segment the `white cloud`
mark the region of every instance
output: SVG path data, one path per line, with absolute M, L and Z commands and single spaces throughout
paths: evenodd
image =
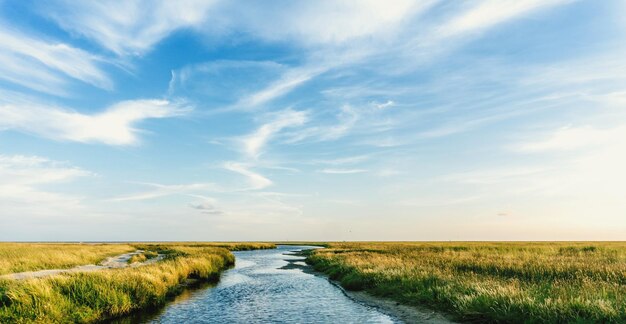
M 57 95 L 64 95 L 64 88 L 67 82 L 64 78 L 69 77 L 105 89 L 112 89 L 113 83 L 101 67 L 102 59 L 82 50 L 63 43 L 40 39 L 18 32 L 9 29 L 4 26 L 0 25 L 0 41 L 3 45 L 0 49 L 0 58 L 3 63 L 0 67 L 0 78 L 35 90 Z
M 137 134 L 139 130 L 134 127 L 136 123 L 146 119 L 155 118 L 164 118 L 179 115 L 185 111 L 180 105 L 163 100 L 134 100 L 120 102 L 109 107 L 105 111 L 94 114 L 86 114 L 62 108 L 46 106 L 38 103 L 29 103 L 25 102 L 0 104 L 0 130 L 7 129 L 15 130 L 33 134 L 57 140 L 73 141 L 87 143 L 102 143 L 110 145 L 128 145 L 137 144 L 138 140 Z
M 308 46 L 321 45 L 337 45 L 358 39 L 374 37 L 378 38 L 389 37 L 403 21 L 430 7 L 436 1 L 423 1 L 419 3 L 407 0 L 384 2 L 373 0 L 369 1 L 341 1 L 324 0 L 312 2 L 273 3 L 260 3 L 230 10 L 235 11 L 244 18 L 229 23 L 232 25 L 241 24 L 240 28 L 248 31 L 263 39 L 274 41 L 291 40 Z
M 277 80 L 273 82 L 266 87 L 242 98 L 235 106 L 246 109 L 264 104 L 286 94 L 307 81 L 324 72 L 329 68 L 326 67 L 321 67 L 317 68 L 303 68 L 293 69 L 285 73 Z
M 273 78 L 278 78 L 287 74 L 287 67 L 283 64 L 271 61 L 229 60 L 217 60 L 194 64 L 187 65 L 182 68 L 171 71 L 172 76 L 169 83 L 168 90 L 168 94 L 183 93 L 187 93 L 191 92 L 195 95 L 212 98 L 230 101 L 237 101 L 232 99 L 234 97 L 238 99 L 259 90 L 260 84 L 263 85 Z
M 337 122 L 329 125 L 313 126 L 292 132 L 287 135 L 286 143 L 295 143 L 307 140 L 316 141 L 327 141 L 339 139 L 347 134 L 356 124 L 361 117 L 361 113 L 356 109 L 349 105 L 345 105 L 340 108 L 340 110 L 337 116 Z
M 314 164 L 336 165 L 356 164 L 367 160 L 372 156 L 369 155 L 356 155 L 358 156 L 353 156 L 337 158 L 334 159 L 320 160 L 313 161 Z
M 210 10 L 214 5 L 215 1 L 196 0 L 173 1 L 144 1 L 138 0 L 119 2 L 112 1 L 96 2 L 79 2 L 60 0 L 52 3 L 42 4 L 41 13 L 50 17 L 62 27 L 70 32 L 84 36 L 95 41 L 104 47 L 118 54 L 123 55 L 127 54 L 140 55 L 145 53 L 161 40 L 176 30 L 186 28 L 192 28 L 203 24 L 206 20 Z
M 402 0 L 389 3 L 374 0 L 360 1 L 317 1 L 313 3 L 303 2 L 284 3 L 280 2 L 249 3 L 244 6 L 237 2 L 189 0 L 173 2 L 169 1 L 141 1 L 82 3 L 77 3 L 65 0 L 59 0 L 50 4 L 40 5 L 40 13 L 52 19 L 60 26 L 70 32 L 90 39 L 118 54 L 142 54 L 148 51 L 157 43 L 177 30 L 192 29 L 206 35 L 248 34 L 267 41 L 291 41 L 307 46 L 340 45 L 354 40 L 375 38 L 384 39 L 391 37 L 404 22 L 431 7 L 436 1 L 423 1 L 418 3 L 408 0 Z
M 569 0 L 488 0 L 482 1 L 471 2 L 472 6 L 468 9 L 455 16 L 447 22 L 437 28 L 439 37 L 445 37 L 458 35 L 466 33 L 479 31 L 488 28 L 524 15 L 542 8 L 547 8 L 571 1 Z
M 308 118 L 306 112 L 302 111 L 295 111 L 288 109 L 276 113 L 275 119 L 261 126 L 253 133 L 242 140 L 245 154 L 256 159 L 261 153 L 264 147 L 271 138 L 273 136 L 285 128 L 300 126 L 307 122 Z
M 395 102 L 391 100 L 387 100 L 387 101 L 383 103 L 373 102 L 372 103 L 376 108 L 380 109 L 384 109 L 392 107 L 395 105 Z
M 243 163 L 232 162 L 228 162 L 224 164 L 224 168 L 228 170 L 242 175 L 246 177 L 250 187 L 245 190 L 256 190 L 263 189 L 272 185 L 273 184 L 271 180 L 258 173 L 254 172 L 249 169 L 249 166 Z
M 197 64 L 192 64 L 177 70 L 173 70 L 168 89 L 168 95 L 187 95 L 192 94 L 212 101 L 214 105 L 224 106 L 211 112 L 226 112 L 234 110 L 253 110 L 261 107 L 285 95 L 319 75 L 329 70 L 337 62 L 325 64 L 316 60 L 315 64 L 298 67 L 290 67 L 286 65 L 271 61 L 223 60 L 218 60 Z
M 424 16 L 429 18 L 422 20 L 414 20 L 404 29 L 405 33 L 397 37 L 398 41 L 387 48 L 381 56 L 387 58 L 380 64 L 389 72 L 403 74 L 423 66 L 427 63 L 446 57 L 448 53 L 474 40 L 486 32 L 502 24 L 514 21 L 556 6 L 572 2 L 568 0 L 548 0 L 544 1 L 536 0 L 478 0 L 466 2 L 461 1 L 435 7 Z M 403 64 L 397 64 L 400 60 Z
M 71 166 L 66 163 L 59 162 L 36 156 L 8 155 L 0 155 L 0 203 L 3 207 L 2 213 L 19 210 L 29 210 L 34 213 L 50 214 L 63 210 L 76 208 L 80 207 L 80 197 L 44 190 L 41 186 L 53 184 L 57 185 L 91 175 L 91 173 L 79 168 Z

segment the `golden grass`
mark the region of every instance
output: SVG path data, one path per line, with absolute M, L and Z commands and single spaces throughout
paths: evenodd
M 165 259 L 154 264 L 136 268 L 113 269 L 83 273 L 67 273 L 50 277 L 21 280 L 0 280 L 0 323 L 91 323 L 125 315 L 138 310 L 161 306 L 167 301 L 168 297 L 178 293 L 189 279 L 204 281 L 216 281 L 221 271 L 234 264 L 235 259 L 228 249 L 213 243 L 167 243 L 165 244 L 133 244 L 131 251 L 139 248 L 149 251 L 156 251 L 167 255 Z M 231 249 L 272 248 L 274 244 L 228 244 Z
M 574 322 L 626 322 L 626 242 L 609 243 L 546 242 L 506 243 L 474 242 L 418 243 L 369 243 L 329 243 L 329 248 L 315 251 L 309 256 L 308 261 L 321 271 L 340 281 L 347 289 L 364 290 L 376 295 L 390 297 L 405 304 L 424 305 L 448 312 L 461 320 L 500 322 L 549 322 L 553 323 Z
M 130 245 L 124 244 L 82 244 L 32 243 L 0 243 L 0 275 L 11 273 L 49 269 L 64 269 L 87 264 L 96 264 L 108 257 L 134 251 L 136 248 Z

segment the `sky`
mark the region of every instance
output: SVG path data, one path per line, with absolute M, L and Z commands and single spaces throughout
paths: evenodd
M 626 240 L 626 8 L 625 1 L 515 0 L 425 1 L 225 1 L 0 1 L 0 241 L 201 240 Z

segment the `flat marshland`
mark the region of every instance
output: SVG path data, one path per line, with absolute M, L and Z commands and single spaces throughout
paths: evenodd
M 21 280 L 0 279 L 0 323 L 25 323 L 34 322 L 49 323 L 68 322 L 89 323 L 126 315 L 138 310 L 156 307 L 164 304 L 169 297 L 179 292 L 190 279 L 198 281 L 214 281 L 218 279 L 220 272 L 234 264 L 235 260 L 231 250 L 240 250 L 274 248 L 274 244 L 258 243 L 174 243 L 152 244 L 50 244 L 5 243 L 0 245 L 0 256 L 1 260 L 0 273 L 7 273 L 55 268 L 70 268 L 74 266 L 100 262 L 107 257 L 140 249 L 146 251 L 140 259 L 153 257 L 157 253 L 165 256 L 163 260 L 149 265 L 134 268 L 110 269 L 90 272 L 66 273 L 46 277 Z
M 0 243 L 0 275 L 18 272 L 42 270 L 47 269 L 55 269 L 59 268 L 63 269 L 86 264 L 95 264 L 108 257 L 130 252 L 137 249 L 129 244 L 106 244 L 44 243 Z
M 541 242 L 497 243 L 486 242 L 406 243 L 387 243 L 363 242 L 359 243 L 327 243 L 327 248 L 312 251 L 306 261 L 340 283 L 344 287 L 351 290 L 364 290 L 376 296 L 387 297 L 404 304 L 425 306 L 448 313 L 456 320 L 466 321 L 530 323 L 572 323 L 605 322 L 626 323 L 626 243 L 622 242 Z
M 391 298 L 401 304 L 421 306 L 440 311 L 461 322 L 553 323 L 626 322 L 626 242 L 346 242 L 340 243 L 308 243 L 327 247 L 308 252 L 307 262 L 349 290 L 363 290 L 375 296 Z M 160 306 L 191 282 L 216 281 L 222 271 L 234 264 L 235 258 L 230 251 L 275 248 L 271 243 L 219 243 L 187 242 L 183 243 L 62 244 L 0 243 L 0 323 L 96 322 L 126 315 L 136 311 Z M 18 272 L 60 268 L 65 269 L 87 264 L 96 264 L 109 257 L 137 251 L 145 251 L 129 258 L 128 263 L 159 260 L 148 265 L 85 272 L 63 273 L 39 278 L 7 279 L 4 275 Z

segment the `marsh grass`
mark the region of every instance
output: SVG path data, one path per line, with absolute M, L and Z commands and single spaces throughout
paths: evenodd
M 423 305 L 447 312 L 457 319 L 468 321 L 544 323 L 595 322 L 626 322 L 626 243 L 477 243 L 331 243 L 327 249 L 312 251 L 307 261 L 341 283 L 346 289 L 365 290 L 375 295 L 389 297 L 406 304 Z
M 159 253 L 155 251 L 146 251 L 141 253 L 133 255 L 127 262 L 130 264 L 137 263 L 145 262 L 145 261 L 158 257 Z
M 97 264 L 108 257 L 130 252 L 137 249 L 129 244 L 80 244 L 76 243 L 72 244 L 42 243 L 0 243 L 0 275 L 19 272 L 49 269 L 64 269 L 87 264 Z
M 21 280 L 0 280 L 0 323 L 63 323 L 67 322 L 90 323 L 126 315 L 138 310 L 158 307 L 162 305 L 172 296 L 180 292 L 190 279 L 200 282 L 216 281 L 221 271 L 234 264 L 235 258 L 229 250 L 216 244 L 191 244 L 177 243 L 173 244 L 139 244 L 132 246 L 131 251 L 139 248 L 155 253 L 167 254 L 166 259 L 144 267 L 105 270 L 81 273 L 68 273 L 50 277 Z M 252 244 L 248 245 L 230 245 L 234 249 L 261 248 L 273 248 L 273 244 Z

